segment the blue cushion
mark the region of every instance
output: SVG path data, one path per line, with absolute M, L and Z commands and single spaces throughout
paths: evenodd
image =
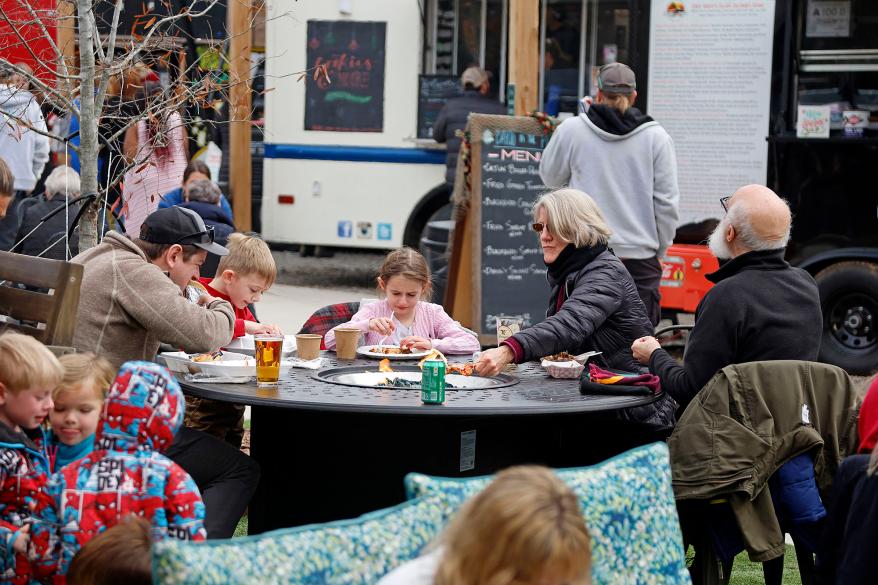
M 280 530 L 243 538 L 195 543 L 169 539 L 155 544 L 153 551 L 153 578 L 155 583 L 174 585 L 206 585 L 234 583 L 315 585 L 372 585 L 392 569 L 416 557 L 424 546 L 435 539 L 447 520 L 447 506 L 441 506 L 435 498 L 419 498 L 394 507 L 367 514 L 356 519 Z
M 691 584 L 686 566 L 681 532 L 671 484 L 671 472 L 668 448 L 663 442 L 631 450 L 592 467 L 560 469 L 555 472 L 580 498 L 592 543 L 592 583 L 596 585 L 613 583 L 636 584 Z M 438 498 L 444 507 L 443 516 L 450 516 L 465 500 L 479 491 L 492 479 L 488 476 L 469 478 L 441 478 L 412 473 L 407 476 L 405 482 L 408 496 L 414 498 Z

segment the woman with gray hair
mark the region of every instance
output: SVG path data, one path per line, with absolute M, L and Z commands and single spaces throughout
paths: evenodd
M 15 240 L 17 244 L 11 251 L 29 255 L 62 260 L 68 259 L 65 248 L 66 231 L 75 218 L 79 210 L 80 204 L 71 205 L 67 213 L 59 211 L 43 224 L 40 220 L 53 210 L 64 207 L 67 201 L 80 196 L 80 178 L 77 172 L 69 166 L 61 165 L 54 168 L 45 181 L 45 195 L 33 199 L 34 203 L 25 202 L 21 223 Z M 78 252 L 78 236 L 74 234 L 70 242 L 70 258 Z
M 220 189 L 211 179 L 198 179 L 189 182 L 184 191 L 185 202 L 179 206 L 195 211 L 204 221 L 206 226 L 213 228 L 215 241 L 223 246 L 227 243 L 229 235 L 236 230 L 230 215 L 222 208 L 222 195 Z M 205 277 L 214 277 L 220 258 L 213 253 L 209 253 L 207 258 L 201 268 L 201 275 Z
M 512 336 L 498 347 L 482 353 L 475 367 L 479 374 L 487 376 L 495 375 L 508 363 L 522 363 L 563 351 L 576 354 L 588 351 L 601 351 L 604 365 L 617 370 L 632 372 L 640 371 L 630 352 L 630 344 L 639 337 L 651 334 L 653 329 L 633 280 L 623 264 L 607 247 L 611 231 L 593 199 L 584 192 L 567 188 L 545 194 L 536 201 L 533 210 L 533 229 L 538 234 L 551 290 L 547 319 Z M 651 405 L 629 412 L 628 418 L 665 425 L 673 423 L 675 406 L 669 398 L 664 397 Z

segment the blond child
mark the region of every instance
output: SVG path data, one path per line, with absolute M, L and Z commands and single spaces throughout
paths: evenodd
M 268 246 L 260 237 L 234 233 L 229 236 L 227 246 L 229 254 L 221 258 L 214 278 L 200 278 L 199 282 L 204 285 L 210 295 L 230 302 L 234 308 L 236 319 L 234 330 L 234 338 L 249 334 L 280 334 L 282 330 L 276 325 L 258 323 L 248 307 L 260 301 L 263 293 L 267 291 L 275 281 L 277 272 L 275 263 Z
M 200 282 L 211 296 L 221 298 L 230 302 L 235 312 L 234 338 L 247 334 L 282 334 L 281 328 L 276 325 L 263 324 L 256 321 L 248 306 L 260 301 L 263 293 L 271 287 L 276 277 L 276 266 L 268 246 L 260 237 L 234 233 L 229 236 L 227 246 L 229 254 L 221 258 L 214 278 L 200 278 Z M 187 396 L 186 426 L 209 433 L 239 448 L 243 437 L 244 406 Z
M 588 585 L 590 581 L 590 539 L 577 497 L 550 469 L 538 466 L 517 466 L 503 471 L 481 492 L 465 503 L 436 543 L 421 557 L 403 565 L 383 578 L 378 585 L 488 585 L 499 583 L 522 585 Z
M 0 546 L 14 554 L 0 555 L 0 583 L 26 584 L 32 581 L 33 571 L 26 555 L 30 529 L 33 518 L 49 505 L 44 495 L 44 489 L 48 479 L 49 467 L 41 425 L 52 410 L 52 392 L 62 378 L 62 369 L 57 359 L 43 344 L 29 336 L 11 332 L 0 335 Z
M 385 298 L 377 302 L 361 305 L 360 309 L 349 322 L 336 328 L 357 328 L 365 333 L 365 345 L 373 345 L 382 342 L 414 350 L 436 349 L 446 354 L 465 354 L 478 351 L 480 347 L 477 337 L 447 315 L 442 306 L 429 302 L 432 285 L 430 272 L 425 259 L 419 252 L 406 247 L 388 253 L 379 271 L 377 283 Z M 327 332 L 324 341 L 327 349 L 334 349 L 336 345 L 334 329 Z
M 115 375 L 115 371 L 106 359 L 91 353 L 63 355 L 59 360 L 63 369 L 63 378 L 53 392 L 54 405 L 49 416 L 51 427 L 48 450 L 52 473 L 57 472 L 62 467 L 89 454 L 93 450 L 94 437 L 104 400 Z

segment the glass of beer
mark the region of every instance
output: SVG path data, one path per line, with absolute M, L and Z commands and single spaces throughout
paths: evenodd
M 283 336 L 267 335 L 259 335 L 255 337 L 255 345 L 257 380 L 257 386 L 264 387 L 276 385 L 278 383 L 283 344 L 284 340 Z

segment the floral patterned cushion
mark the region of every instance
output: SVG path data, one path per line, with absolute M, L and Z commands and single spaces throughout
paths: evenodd
M 614 584 L 691 584 L 686 567 L 678 516 L 671 484 L 671 472 L 668 447 L 662 442 L 631 450 L 592 467 L 560 469 L 556 473 L 580 497 L 592 544 L 592 581 L 593 585 Z M 465 500 L 479 491 L 490 481 L 492 477 L 463 478 L 441 478 L 412 473 L 405 480 L 407 493 L 411 498 L 436 497 L 446 509 L 443 515 L 450 516 Z
M 192 543 L 171 539 L 155 544 L 153 552 L 153 577 L 155 583 L 173 585 L 255 584 L 326 585 L 372 585 L 392 569 L 417 556 L 421 549 L 435 538 L 446 522 L 451 509 L 433 497 L 412 500 L 398 506 L 367 514 L 356 519 L 280 530 L 250 537 Z

